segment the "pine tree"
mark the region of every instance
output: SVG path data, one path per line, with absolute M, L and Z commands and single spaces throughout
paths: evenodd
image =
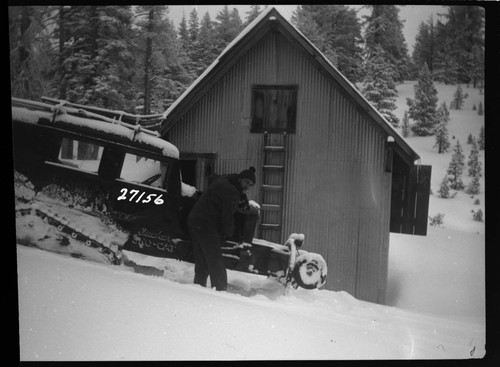
M 320 51 L 324 53 L 326 44 L 325 35 L 321 31 L 313 16 L 313 13 L 308 11 L 304 10 L 303 6 L 299 5 L 292 15 L 291 21 Z
M 178 33 L 179 48 L 178 59 L 179 71 L 182 76 L 183 81 L 180 85 L 184 84 L 184 88 L 180 87 L 179 89 L 186 89 L 197 76 L 197 72 L 196 68 L 194 64 L 191 60 L 191 56 L 193 51 L 193 47 L 189 35 L 189 31 L 187 21 L 184 13 L 183 16 L 179 24 Z
M 233 9 L 230 14 L 230 20 L 231 30 L 234 32 L 231 40 L 237 37 L 243 28 L 243 23 L 238 10 L 237 8 L 233 8 Z
M 138 103 L 142 102 L 142 112 L 146 114 L 163 112 L 185 88 L 185 80 L 187 76 L 184 60 L 184 53 L 181 37 L 177 38 L 177 34 L 174 24 L 168 17 L 169 8 L 165 6 L 138 6 L 136 10 L 135 37 L 134 39 L 137 71 L 135 80 Z
M 53 7 L 30 6 L 8 6 L 9 28 L 10 66 L 10 75 L 11 95 L 20 98 L 37 99 L 46 93 L 50 86 L 45 77 L 50 70 L 52 64 L 50 34 L 47 32 L 43 32 L 49 19 L 51 11 L 55 11 Z M 57 61 L 54 65 L 59 65 Z
M 480 193 L 480 177 L 479 175 L 475 175 L 472 180 L 467 187 L 466 186 L 465 192 L 470 195 L 476 195 Z
M 188 33 L 190 42 L 194 42 L 196 41 L 198 37 L 199 27 L 199 21 L 198 14 L 196 8 L 193 8 L 190 13 L 189 22 Z
M 478 115 L 483 115 L 484 113 L 483 109 L 483 105 L 481 101 L 479 103 L 478 111 Z
M 218 44 L 217 46 L 219 53 L 223 51 L 228 44 L 237 36 L 238 36 L 242 29 L 242 22 L 238 12 L 235 7 L 230 13 L 228 6 L 226 4 L 223 8 L 216 16 L 217 23 L 216 24 L 215 29 L 217 36 Z
M 258 17 L 262 11 L 260 8 L 260 5 L 250 5 L 250 11 L 249 11 L 246 13 L 247 15 L 246 19 L 244 23 L 244 26 L 246 26 L 251 23 L 254 19 Z
M 359 82 L 363 76 L 362 63 L 362 44 L 361 25 L 354 10 L 345 5 L 300 5 L 294 12 L 292 18 L 292 22 L 329 60 L 332 64 L 338 68 L 341 73 L 353 83 Z
M 182 55 L 185 61 L 185 67 L 189 75 L 194 79 L 198 77 L 201 74 L 202 66 L 199 65 L 204 62 L 199 60 L 200 52 L 200 44 L 199 40 L 200 24 L 196 8 L 193 8 L 189 15 L 189 20 L 187 26 L 180 24 L 181 27 L 180 32 L 183 45 L 183 53 Z
M 394 5 L 367 5 L 373 10 L 370 15 L 365 17 L 365 46 L 366 50 L 372 50 L 379 46 L 383 49 L 387 57 L 391 62 L 396 72 L 394 79 L 397 82 L 401 82 L 408 77 L 408 67 L 409 61 L 408 50 L 403 33 L 403 23 L 399 17 L 399 8 Z
M 441 198 L 445 198 L 446 199 L 451 197 L 450 190 L 450 181 L 448 176 L 445 176 L 442 181 L 439 188 L 438 192 L 438 196 Z
M 479 152 L 478 145 L 475 139 L 473 139 L 472 146 L 468 160 L 468 165 L 469 167 L 468 172 L 469 176 L 473 177 L 477 176 L 481 177 L 481 163 L 479 160 Z
M 437 122 L 437 105 L 438 99 L 437 92 L 427 66 L 425 63 L 419 74 L 419 79 L 414 87 L 415 99 L 407 98 L 407 103 L 409 107 L 409 117 L 416 122 L 412 128 L 412 131 L 419 136 L 426 136 L 434 134 L 434 132 Z
M 405 111 L 403 117 L 401 128 L 402 128 L 402 136 L 405 137 L 405 138 L 409 136 L 410 132 L 410 128 L 408 115 L 407 111 Z
M 427 22 L 423 22 L 419 25 L 415 39 L 414 49 L 412 55 L 413 61 L 418 68 L 422 67 L 424 63 L 428 66 L 430 73 L 433 74 L 434 73 L 435 57 L 436 52 L 435 49 L 435 27 L 432 15 Z
M 473 209 L 472 211 L 473 215 L 473 219 L 476 221 L 482 222 L 483 220 L 483 214 L 481 209 L 478 209 L 478 210 L 476 213 Z M 478 192 L 479 194 L 479 190 L 478 188 Z
M 479 132 L 478 146 L 479 150 L 484 150 L 485 148 L 485 141 L 484 126 L 481 126 L 480 133 Z
M 445 15 L 447 21 L 444 26 L 445 35 L 451 47 L 448 54 L 442 56 L 453 60 L 456 67 L 456 82 L 461 83 L 472 83 L 475 88 L 479 81 L 484 79 L 484 49 L 485 31 L 484 26 L 485 8 L 478 6 L 467 6 L 447 6 L 448 11 Z
M 436 144 L 433 146 L 438 148 L 438 153 L 441 154 L 447 152 L 448 148 L 449 148 L 450 144 L 448 137 L 447 123 L 449 118 L 446 113 L 447 113 L 446 104 L 443 103 L 440 107 L 438 111 L 438 124 L 435 132 Z
M 201 21 L 197 41 L 191 43 L 191 49 L 192 47 L 191 58 L 194 72 L 199 75 L 216 59 L 219 54 L 219 50 L 217 47 L 217 42 L 214 22 L 212 21 L 208 12 L 206 12 Z
M 399 120 L 393 112 L 397 107 L 395 103 L 398 94 L 393 79 L 393 69 L 390 64 L 385 58 L 385 54 L 380 47 L 373 50 L 371 55 L 368 56 L 365 65 L 365 69 L 366 73 L 362 93 L 380 113 L 383 117 L 395 127 L 399 125 Z
M 434 80 L 449 84 L 456 84 L 458 80 L 459 66 L 455 58 L 450 57 L 456 47 L 449 35 L 446 25 L 438 21 L 436 25 L 435 47 L 434 48 L 435 52 L 433 74 Z
M 459 141 L 458 139 L 454 148 L 454 152 L 447 170 L 448 178 L 450 184 L 450 188 L 457 190 L 463 190 L 464 186 L 462 179 L 462 175 L 464 167 L 464 159 L 465 159 L 462 148 Z
M 67 15 L 66 26 L 70 37 L 65 45 L 67 56 L 62 64 L 65 70 L 64 80 L 67 90 L 67 98 L 72 102 L 94 105 L 106 108 L 127 110 L 131 107 L 129 101 L 134 99 L 133 81 L 135 70 L 135 60 L 131 49 L 132 45 L 128 40 L 132 38 L 132 12 L 130 6 L 79 6 L 71 8 Z
M 143 93 L 143 114 L 151 114 L 152 86 L 152 81 L 156 73 L 156 68 L 155 61 L 157 62 L 160 60 L 154 60 L 153 57 L 155 53 L 153 42 L 158 38 L 160 31 L 160 23 L 165 8 L 154 6 L 139 6 L 137 10 L 140 13 L 136 15 L 139 19 L 136 23 L 142 32 L 138 32 L 137 47 L 143 54 L 143 68 L 142 68 L 144 84 Z M 145 45 L 144 50 L 141 46 Z
M 186 19 L 184 13 L 183 16 L 179 25 L 179 30 L 178 32 L 182 47 L 187 51 L 188 50 L 189 40 L 189 33 Z
M 442 118 L 443 118 L 446 124 L 450 121 L 450 113 L 447 107 L 446 102 L 443 101 L 438 111 L 442 114 Z
M 459 83 L 456 90 L 454 93 L 454 98 L 452 102 L 454 109 L 460 110 L 463 106 L 464 105 L 464 101 L 468 96 L 468 94 L 463 92 L 463 90 L 460 84 Z

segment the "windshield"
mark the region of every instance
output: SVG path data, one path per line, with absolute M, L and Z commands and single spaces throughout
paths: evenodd
M 127 153 L 125 156 L 123 167 L 121 173 L 121 178 L 130 182 L 137 182 L 157 187 L 163 187 L 168 164 L 167 162 L 161 162 L 152 158 L 148 158 L 133 154 Z

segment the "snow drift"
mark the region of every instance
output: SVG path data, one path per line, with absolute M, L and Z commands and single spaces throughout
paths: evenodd
M 191 284 L 193 274 L 192 265 L 164 258 L 165 273 L 163 278 L 134 273 L 123 267 L 114 267 L 67 257 L 37 249 L 18 246 L 20 341 L 21 359 L 26 361 L 55 360 L 222 360 L 335 359 L 471 358 L 484 355 L 484 330 L 479 324 L 409 312 L 393 307 L 382 306 L 360 301 L 343 292 L 298 289 L 286 296 L 282 295 L 283 286 L 266 278 L 233 272 L 228 273 L 229 292 L 219 292 Z

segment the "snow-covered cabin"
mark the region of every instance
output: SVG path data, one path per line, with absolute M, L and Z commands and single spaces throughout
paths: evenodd
M 248 196 L 261 204 L 261 218 L 256 237 L 282 244 L 292 232 L 305 233 L 304 249 L 322 254 L 328 265 L 327 290 L 343 290 L 360 299 L 380 303 L 385 303 L 388 269 L 389 231 L 421 235 L 426 233 L 430 176 L 430 166 L 416 166 L 419 156 L 400 135 L 306 37 L 274 8 L 270 7 L 245 28 L 242 32 L 164 114 L 165 121 L 160 130 L 162 137 L 176 145 L 180 152 L 183 181 L 204 190 L 209 173 L 234 173 L 254 165 L 257 169 L 257 183 Z

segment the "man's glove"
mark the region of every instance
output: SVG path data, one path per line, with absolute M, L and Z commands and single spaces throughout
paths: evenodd
M 252 244 L 244 242 L 240 243 L 235 247 L 243 249 L 248 249 L 252 247 Z

